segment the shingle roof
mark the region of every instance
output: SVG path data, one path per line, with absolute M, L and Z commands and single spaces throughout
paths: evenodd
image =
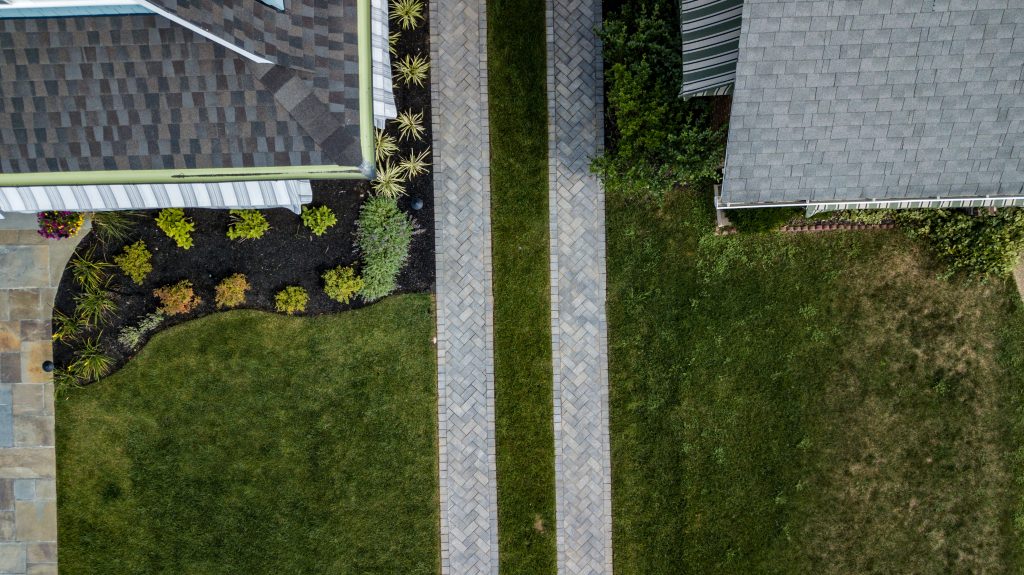
M 722 199 L 723 204 L 850 201 L 882 199 L 1021 195 L 1024 182 L 1024 7 L 1012 0 L 745 0 Z
M 176 2 L 164 0 L 156 3 L 275 63 L 258 64 L 158 15 L 101 16 L 35 19 L 0 19 L 0 174 L 64 171 L 337 165 L 358 166 L 361 162 L 358 133 L 359 120 L 356 0 L 292 0 L 285 14 L 256 2 Z

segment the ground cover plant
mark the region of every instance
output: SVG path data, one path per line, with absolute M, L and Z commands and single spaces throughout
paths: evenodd
M 497 0 L 487 3 L 490 134 L 491 138 L 491 202 L 494 326 L 496 466 L 498 497 L 499 562 L 502 575 L 555 575 L 557 568 L 555 517 L 554 456 L 549 280 L 546 64 L 544 3 L 536 0 Z
M 429 295 L 413 294 L 389 299 L 371 307 L 343 314 L 297 318 L 246 310 L 214 315 L 160 333 L 125 369 L 93 386 L 71 390 L 55 402 L 61 573 L 179 573 L 276 575 L 282 573 L 400 573 L 429 575 L 439 573 L 436 391 L 432 304 Z
M 967 573 L 1020 571 L 1023 534 L 1020 389 L 1024 382 L 1024 309 L 1009 282 L 944 278 L 947 268 L 923 245 L 898 230 L 804 234 L 750 234 L 715 236 L 710 188 L 670 191 L 662 204 L 645 203 L 646 191 L 610 186 L 607 203 L 611 443 L 615 573 Z

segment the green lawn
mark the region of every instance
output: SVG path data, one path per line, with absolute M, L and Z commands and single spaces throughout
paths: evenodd
M 370 307 L 333 316 L 295 318 L 248 311 L 225 312 L 179 326 L 158 335 L 123 371 L 57 401 L 58 500 L 61 574 L 278 574 L 371 573 L 432 574 L 439 572 L 434 327 L 431 298 L 423 294 L 392 297 Z
M 491 149 L 491 180 L 496 430 L 500 567 L 502 575 L 553 575 L 556 571 L 553 414 L 548 255 L 547 115 L 546 88 L 545 3 L 541 0 L 495 0 L 487 3 L 489 92 Z
M 939 270 L 925 251 L 896 231 L 714 237 L 709 193 L 673 192 L 663 208 L 611 188 L 607 197 L 611 437 L 613 470 L 614 552 L 616 574 L 889 573 L 1020 573 L 1022 528 L 1022 403 L 1019 395 L 1024 383 L 1024 310 L 1008 283 L 973 284 L 938 279 Z

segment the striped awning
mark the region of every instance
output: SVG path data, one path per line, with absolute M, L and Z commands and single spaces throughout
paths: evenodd
M 680 94 L 683 98 L 731 93 L 735 78 L 741 23 L 743 0 L 682 0 L 681 5 L 681 23 L 683 62 L 683 85 Z

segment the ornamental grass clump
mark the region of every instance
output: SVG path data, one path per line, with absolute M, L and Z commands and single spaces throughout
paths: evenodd
M 167 316 L 170 316 L 189 313 L 201 304 L 201 299 L 195 294 L 192 284 L 189 280 L 183 280 L 177 283 L 156 289 L 153 293 L 160 301 L 159 312 Z
M 390 294 L 395 290 L 397 277 L 408 258 L 408 253 L 415 227 L 409 216 L 400 210 L 395 199 L 383 196 L 376 196 L 368 199 L 362 206 L 357 224 L 356 245 L 363 258 L 362 277 L 364 284 L 359 294 L 368 301 L 373 301 Z
M 104 325 L 107 317 L 115 312 L 117 307 L 110 293 L 101 287 L 86 290 L 75 297 L 75 315 L 81 327 L 90 328 Z
M 84 290 L 95 290 L 100 288 L 107 278 L 107 271 L 111 266 L 111 264 L 95 259 L 95 245 L 82 255 L 76 255 L 69 263 L 74 281 L 78 286 Z
M 66 314 L 60 311 L 55 309 L 52 318 L 52 341 L 66 343 L 77 340 L 83 327 L 83 323 L 78 317 Z
M 58 240 L 68 238 L 75 235 L 81 228 L 84 222 L 84 218 L 82 214 L 68 211 L 45 211 L 37 213 L 38 233 L 45 238 Z
M 337 218 L 333 211 L 327 206 L 321 206 L 314 208 L 307 206 L 303 206 L 301 214 L 301 218 L 303 223 L 314 235 L 319 236 L 323 235 L 327 229 L 337 224 Z
M 143 240 L 139 240 L 133 244 L 125 247 L 121 254 L 115 257 L 114 261 L 124 274 L 131 278 L 134 283 L 141 286 L 145 278 L 152 271 L 153 267 L 151 262 L 152 254 L 147 248 Z
M 420 152 L 411 152 L 407 158 L 402 159 L 398 166 L 403 172 L 406 179 L 410 179 L 428 173 L 428 168 L 431 164 L 425 160 L 431 152 L 429 148 Z
M 375 162 L 379 165 L 388 159 L 399 150 L 396 139 L 392 136 L 388 134 L 383 130 L 377 129 L 375 133 Z
M 118 343 L 125 349 L 130 352 L 136 351 L 145 337 L 161 325 L 165 319 L 165 315 L 158 311 L 142 317 L 137 326 L 128 326 L 123 328 L 118 335 Z
M 393 165 L 389 163 L 377 170 L 377 176 L 371 183 L 372 188 L 377 195 L 394 199 L 406 194 L 404 183 L 404 170 L 398 165 Z
M 266 218 L 262 213 L 256 210 L 244 210 L 234 209 L 230 211 L 232 222 L 227 231 L 227 237 L 232 240 L 236 240 L 259 239 L 271 228 Z
M 275 309 L 279 312 L 291 314 L 305 311 L 309 298 L 308 293 L 304 288 L 297 286 L 289 286 L 276 294 L 275 299 Z
M 344 266 L 340 266 L 329 270 L 323 274 L 324 286 L 324 291 L 329 298 L 342 304 L 348 304 L 353 296 L 357 294 L 364 286 L 364 282 L 362 278 L 357 275 L 352 267 Z
M 392 0 L 390 4 L 391 8 L 390 18 L 398 22 L 403 30 L 408 30 L 415 29 L 424 19 L 424 6 L 422 0 Z
M 193 244 L 193 240 L 191 234 L 195 228 L 194 222 L 190 219 L 185 217 L 184 211 L 179 208 L 168 208 L 160 211 L 156 219 L 156 225 L 169 237 L 173 239 L 178 247 L 187 250 L 191 248 Z
M 421 141 L 425 132 L 423 120 L 424 115 L 422 111 L 414 114 L 409 109 L 398 114 L 394 121 L 397 123 L 400 134 L 400 141 L 410 140 Z
M 73 362 L 68 366 L 68 370 L 75 378 L 88 382 L 96 381 L 108 373 L 113 365 L 113 359 L 104 353 L 99 342 L 99 336 L 84 341 L 82 347 L 75 352 Z
M 236 273 L 223 279 L 215 288 L 215 303 L 218 308 L 233 308 L 244 304 L 247 298 L 246 293 L 251 287 L 245 275 L 240 273 Z
M 134 223 L 134 219 L 140 215 L 136 212 L 126 211 L 105 211 L 103 212 L 94 212 L 91 216 L 92 228 L 99 239 L 105 243 L 114 241 L 118 242 L 126 240 L 131 233 Z
M 407 55 L 395 64 L 395 71 L 406 87 L 413 85 L 420 87 L 424 86 L 430 66 L 428 60 L 421 55 L 417 54 L 416 56 Z

